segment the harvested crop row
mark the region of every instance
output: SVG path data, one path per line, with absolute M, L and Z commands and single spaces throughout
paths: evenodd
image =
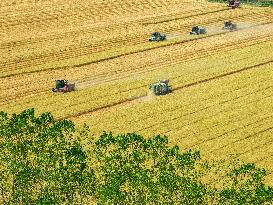
M 170 135 L 176 133 L 185 132 L 191 130 L 193 124 L 198 123 L 196 121 L 195 123 L 196 116 L 202 116 L 202 121 L 206 120 L 206 124 L 210 124 L 207 120 L 211 120 L 215 114 L 216 115 L 230 113 L 230 106 L 235 106 L 236 109 L 242 108 L 241 107 L 242 102 L 252 102 L 254 97 L 254 104 L 257 100 L 255 99 L 260 95 L 262 99 L 264 94 L 260 94 L 256 91 L 249 90 L 251 86 L 241 89 L 236 92 L 230 94 L 230 91 L 224 91 L 223 92 L 221 88 L 221 93 L 211 97 L 207 93 L 208 99 L 201 99 L 197 98 L 196 101 L 187 98 L 183 96 L 184 97 L 175 96 L 170 99 L 170 103 L 154 102 L 154 107 L 160 107 L 160 113 L 155 109 L 148 110 L 144 111 L 140 111 L 139 113 L 134 113 L 134 116 L 131 115 L 132 122 L 128 119 L 125 127 L 111 126 L 111 130 L 115 131 L 124 129 L 129 127 L 135 131 L 140 132 L 145 132 L 154 133 L 158 132 L 163 133 Z M 268 86 L 266 85 L 260 85 L 265 84 L 268 80 L 262 83 L 255 85 L 257 90 L 262 90 Z M 192 131 L 193 136 L 197 134 L 198 129 Z M 181 124 L 187 128 L 186 130 L 181 128 Z M 100 126 L 100 123 L 96 121 L 96 126 Z M 215 108 L 215 111 L 211 113 L 210 110 Z M 188 99 L 190 101 L 181 101 L 184 99 Z M 126 118 L 126 114 L 125 116 L 118 116 L 122 118 Z M 239 95 L 243 95 L 238 99 L 237 99 Z M 215 112 L 219 108 L 219 113 Z M 216 100 L 221 99 L 220 103 Z M 226 99 L 230 100 L 230 103 L 228 100 L 226 103 Z M 164 124 L 164 127 L 160 126 L 160 125 Z M 146 113 L 144 115 L 140 113 Z M 218 87 L 223 87 L 218 85 Z M 234 96 L 229 96 L 232 94 Z M 182 95 L 177 93 L 175 94 Z M 221 95 L 221 98 L 218 97 Z M 181 99 L 179 102 L 178 99 Z M 192 125 L 191 122 L 194 122 Z M 266 92 L 270 92 L 270 90 Z
M 189 88 L 187 92 L 176 93 L 173 97 L 170 95 L 161 98 L 152 102 L 130 108 L 126 110 L 114 112 L 102 115 L 103 119 L 99 116 L 97 116 L 88 122 L 91 126 L 91 130 L 95 135 L 101 129 L 103 123 L 103 130 L 112 130 L 117 121 L 124 126 L 114 129 L 114 133 L 118 132 L 122 130 L 126 132 L 135 131 L 140 127 L 140 124 L 135 124 L 127 123 L 131 120 L 137 121 L 143 125 L 150 125 L 154 123 L 161 126 L 157 126 L 156 133 L 165 133 L 166 127 L 172 129 L 173 125 L 177 126 L 180 122 L 182 126 L 186 122 L 193 122 L 197 119 L 203 119 L 205 116 L 207 120 L 203 123 L 198 123 L 194 126 L 183 129 L 176 128 L 172 133 L 167 134 L 173 142 L 179 143 L 181 147 L 186 149 L 196 147 L 198 144 L 206 156 L 212 156 L 210 151 L 226 147 L 226 148 L 235 147 L 233 151 L 240 152 L 240 143 L 243 143 L 246 137 L 252 135 L 251 139 L 258 140 L 260 131 L 268 129 L 273 118 L 270 112 L 272 109 L 272 88 L 263 92 L 257 92 L 252 95 L 247 95 L 246 89 L 250 92 L 272 86 L 271 80 L 265 80 L 265 76 L 269 79 L 270 77 L 271 65 L 256 70 L 252 72 L 243 73 L 238 76 L 208 83 L 201 86 L 197 86 L 196 89 Z M 193 99 L 186 97 L 189 95 L 196 97 L 196 102 L 201 105 L 206 106 L 204 102 L 199 101 L 196 95 L 206 97 L 208 92 L 213 96 L 213 92 L 217 92 L 215 98 L 212 98 L 212 104 L 218 101 L 224 101 L 229 100 L 226 104 L 222 104 L 217 107 L 212 106 L 211 111 L 201 111 L 198 115 L 186 118 L 181 121 L 172 122 L 168 125 L 168 118 L 175 115 L 170 112 L 165 112 L 163 108 L 168 108 L 170 103 L 177 105 L 173 99 L 177 99 L 177 103 L 182 100 L 188 105 L 183 108 L 191 111 L 189 103 L 193 103 L 192 107 L 195 107 Z M 144 119 L 135 119 L 139 114 L 135 115 L 140 107 L 145 108 L 147 112 L 139 110 L 145 117 L 153 116 L 152 122 Z M 227 92 L 233 85 L 229 83 L 232 83 L 238 87 L 248 85 L 245 89 L 241 89 L 239 93 Z M 208 130 L 206 132 L 202 132 L 195 136 L 189 133 L 200 127 Z M 223 113 L 210 118 L 210 114 L 223 109 L 230 110 L 230 112 Z M 234 101 L 230 99 L 232 95 L 236 98 L 240 93 L 246 96 Z M 149 136 L 155 132 L 149 130 L 140 133 Z M 227 152 L 223 149 L 220 156 L 217 150 L 219 157 L 224 157 Z M 211 126 L 218 122 L 220 122 L 217 127 L 210 129 Z M 218 95 L 222 93 L 222 87 L 225 91 L 220 99 Z M 78 120 L 87 122 L 88 118 Z M 182 114 L 176 109 L 176 115 Z M 223 85 L 222 86 L 215 84 L 217 82 Z M 149 113 L 152 109 L 155 113 Z M 219 88 L 216 91 L 213 87 Z M 187 138 L 181 139 L 184 135 Z M 159 108 L 161 112 L 156 112 Z M 162 120 L 167 120 L 164 124 Z M 252 143 L 252 148 L 256 145 Z M 216 136 L 222 136 L 220 139 Z M 187 98 L 190 102 L 186 102 Z M 252 111 L 250 108 L 254 108 Z M 127 114 L 127 116 L 121 113 Z M 115 119 L 113 122 L 111 119 Z
M 247 38 L 248 36 L 249 35 L 243 36 L 247 33 L 245 31 L 243 32 L 242 30 L 241 34 L 242 33 L 240 38 Z M 271 32 L 271 31 L 267 29 L 268 30 L 262 31 L 260 32 Z M 254 29 L 250 29 L 250 33 L 251 35 L 251 30 L 252 30 Z M 257 35 L 256 33 L 255 35 Z M 238 37 L 237 38 L 238 40 Z M 164 45 L 164 44 L 163 43 L 163 45 Z M 45 58 L 45 60 L 46 60 L 46 59 Z
M 49 3 L 49 7 L 43 7 L 46 5 L 41 5 L 40 7 L 36 5 L 32 9 L 25 10 L 21 8 L 12 12 L 5 13 L 2 10 L 3 16 L 3 27 L 2 29 L 9 33 L 9 37 L 14 34 L 14 39 L 16 39 L 16 34 L 20 31 L 26 30 L 29 25 L 25 24 L 5 28 L 5 22 L 7 23 L 13 21 L 19 23 L 19 21 L 29 21 L 32 19 L 32 31 L 28 31 L 31 36 L 54 30 L 59 28 L 63 30 L 72 26 L 72 27 L 92 24 L 105 23 L 106 21 L 111 22 L 121 21 L 138 17 L 142 17 L 149 14 L 153 8 L 150 6 L 148 10 L 143 8 L 145 1 L 130 2 L 137 5 L 122 8 L 125 2 L 119 2 L 115 7 L 115 2 L 111 2 L 107 7 L 107 3 L 99 4 L 94 4 L 86 2 L 83 4 L 78 3 L 73 5 L 69 4 L 55 4 L 53 8 Z M 179 5 L 174 1 L 169 1 L 168 6 L 162 7 L 157 6 L 157 13 L 167 13 L 171 11 L 175 7 L 182 11 L 188 9 L 180 3 Z M 25 37 L 29 37 L 26 35 L 21 35 L 20 38 Z M 116 9 L 119 9 L 119 13 L 115 12 Z M 38 32 L 42 29 L 45 32 Z M 28 8 L 28 5 L 22 8 Z M 136 11 L 134 9 L 139 7 Z M 146 4 L 150 4 L 147 1 Z M 130 10 L 127 12 L 123 11 Z M 33 13 L 32 17 L 30 15 Z
M 94 52 L 102 51 L 111 48 L 115 47 L 119 47 L 123 44 L 132 45 L 138 43 L 142 43 L 146 41 L 147 35 L 147 31 L 139 31 L 134 31 L 134 35 L 138 34 L 138 38 L 131 36 L 121 37 L 119 36 L 115 38 L 119 40 L 113 40 L 112 44 L 107 38 L 104 45 L 98 44 L 96 45 L 92 44 L 88 44 L 85 46 L 81 46 L 77 48 L 73 44 L 72 47 L 66 46 L 63 49 L 61 54 L 56 53 L 49 50 L 45 50 L 46 54 L 41 53 L 37 56 L 30 56 L 26 58 L 22 59 L 15 59 L 21 57 L 27 55 L 23 53 L 18 53 L 19 56 L 14 55 L 14 60 L 10 59 L 10 52 L 4 52 L 7 53 L 6 59 L 7 58 L 6 62 L 2 62 L 2 68 L 8 67 L 7 70 L 12 70 L 18 68 L 23 68 L 29 66 L 39 65 L 39 62 L 46 62 L 54 60 L 60 60 L 77 56 L 85 55 Z M 189 29 L 190 25 L 184 26 L 183 27 L 183 30 Z M 172 29 L 174 31 L 178 31 L 182 29 L 177 27 Z M 37 64 L 34 60 L 38 60 Z M 163 26 L 163 31 L 166 30 Z M 170 33 L 171 30 L 168 28 Z M 100 34 L 101 37 L 101 31 Z M 40 60 L 43 59 L 43 61 Z M 69 46 L 69 41 L 68 44 Z
M 64 47 L 62 51 L 62 53 L 54 53 L 54 52 L 50 54 L 48 50 L 45 51 L 47 52 L 46 56 L 40 54 L 34 58 L 33 57 L 29 57 L 18 61 L 18 63 L 10 61 L 11 60 L 10 58 L 8 63 L 5 63 L 1 66 L 4 68 L 8 66 L 7 70 L 11 69 L 12 70 L 17 68 L 18 69 L 22 69 L 31 66 L 39 65 L 52 61 L 56 61 L 63 60 L 68 58 L 77 57 L 89 54 L 93 51 L 100 51 L 96 49 L 100 49 L 102 50 L 107 49 L 115 47 L 120 47 L 125 41 L 125 44 L 128 43 L 128 45 L 132 45 L 140 42 L 136 39 L 134 39 L 133 42 L 129 42 L 132 40 L 126 41 L 126 38 L 123 43 L 123 41 L 117 42 L 112 45 L 111 46 L 111 42 L 109 42 L 108 48 L 103 45 L 100 48 L 95 45 L 90 45 L 82 46 L 78 48 L 73 47 L 69 48 L 70 47 Z M 143 39 L 143 37 L 141 41 L 142 43 Z M 183 29 L 185 30 L 185 26 Z M 10 52 L 6 52 L 7 54 Z M 23 55 L 23 52 L 22 54 L 19 55 Z M 37 63 L 34 62 L 37 61 Z M 42 61 L 40 60 L 43 59 Z
M 237 64 L 238 66 L 242 63 L 239 61 L 244 61 L 245 57 L 247 57 L 249 52 L 254 53 L 255 46 L 252 50 L 248 51 L 246 50 L 241 52 L 241 54 L 236 56 L 234 60 L 227 55 L 220 58 L 227 59 L 222 61 L 226 66 L 222 66 L 220 70 L 217 68 L 222 65 L 215 65 L 214 69 L 210 68 L 214 65 L 207 61 L 205 61 L 202 67 L 196 67 L 196 65 L 189 65 L 185 64 L 184 67 L 188 69 L 177 70 L 177 68 L 173 68 L 173 72 L 171 69 L 168 69 L 169 77 L 171 77 L 177 86 L 181 86 L 180 82 L 184 81 L 184 85 L 188 82 L 193 82 L 199 79 L 203 79 L 210 76 L 209 73 L 213 71 L 213 75 L 217 74 L 217 72 L 221 72 L 230 70 L 228 63 L 232 60 L 234 65 L 233 69 L 238 69 Z M 7 89 L 4 88 L 2 98 L 4 101 L 0 104 L 10 104 L 6 101 L 11 100 L 15 102 L 20 99 L 20 101 L 23 100 L 20 96 L 28 95 L 33 98 L 34 95 L 43 95 L 47 92 L 50 92 L 50 88 L 54 84 L 49 80 L 44 82 L 36 75 L 39 83 L 45 84 L 45 88 L 41 87 L 37 89 L 36 84 L 35 77 L 28 76 L 29 84 L 27 83 L 25 78 L 18 78 L 20 77 L 12 78 L 8 78 L 1 82 L 7 84 L 17 81 L 17 85 L 11 85 L 6 87 Z M 193 72 L 185 79 L 186 75 L 183 73 L 191 71 L 189 72 Z M 54 79 L 53 75 L 55 75 L 54 72 L 51 72 L 49 78 Z M 262 63 L 266 56 L 266 52 L 261 60 Z M 253 66 L 258 59 L 258 58 L 252 63 Z M 261 47 L 265 48 L 263 44 L 257 48 Z M 22 83 L 22 87 L 18 85 L 20 85 L 20 80 Z M 106 78 L 102 83 L 107 82 Z M 271 49 L 265 49 L 269 52 Z M 87 82 L 91 80 L 87 78 Z M 44 78 L 47 75 L 43 74 Z M 120 80 L 123 77 L 119 76 Z M 269 53 L 269 57 L 272 55 Z M 193 73 L 199 73 L 197 75 Z M 248 64 L 251 62 L 249 60 Z M 165 72 L 164 70 L 161 72 Z M 143 86 L 145 87 L 145 83 Z M 148 81 L 145 82 L 148 83 Z

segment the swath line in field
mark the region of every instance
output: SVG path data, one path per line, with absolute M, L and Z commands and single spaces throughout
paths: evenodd
M 69 118 L 73 118 L 81 116 L 87 114 L 101 110 L 116 106 L 121 105 L 126 103 L 135 101 L 146 96 L 147 95 L 143 95 L 139 96 L 133 97 L 129 99 L 125 99 L 111 104 L 89 110 L 83 111 L 74 115 L 69 115 L 62 118 L 59 118 L 56 120 L 60 121 L 58 120 L 63 120 Z
M 176 20 L 186 19 L 187 18 L 201 16 L 203 15 L 215 13 L 228 10 L 230 9 L 228 8 L 224 9 L 221 9 L 207 12 L 195 14 L 190 15 L 181 17 L 174 18 L 165 20 L 158 21 L 156 22 L 152 22 L 142 23 L 143 25 L 156 24 L 168 22 Z
M 177 121 L 182 118 L 188 116 L 210 109 L 216 106 L 218 106 L 222 104 L 224 104 L 228 101 L 225 100 L 217 104 L 210 105 L 194 111 L 177 116 L 178 115 L 173 115 L 176 116 L 172 118 L 165 121 L 166 120 L 164 120 L 159 123 L 166 125 L 167 127 L 170 122 L 171 122 L 175 124 L 176 122 Z M 168 133 L 174 130 L 194 124 L 200 122 L 205 119 L 208 119 L 217 115 L 220 113 L 224 113 L 230 111 L 228 110 L 230 109 L 226 110 L 215 113 L 212 115 L 208 117 L 202 118 L 189 123 L 185 124 L 182 126 L 180 125 L 172 128 L 164 132 L 164 133 Z M 257 91 L 249 93 L 246 95 L 241 96 L 230 99 L 230 101 L 245 97 L 248 95 L 250 95 L 258 92 L 261 90 L 257 90 Z M 138 130 L 136 131 L 141 131 L 149 129 L 154 127 L 158 125 L 158 123 L 151 125 Z M 265 98 L 257 100 L 249 102 L 248 102 L 249 104 L 263 100 Z M 177 108 L 177 112 L 178 111 L 184 108 Z M 243 107 L 243 104 L 242 106 L 236 107 L 236 109 L 239 108 Z M 170 112 L 174 111 L 172 110 L 168 113 L 171 115 L 173 113 L 170 113 Z M 184 138 L 188 138 L 186 137 L 181 137 L 181 139 Z M 165 110 L 162 111 L 165 112 Z M 193 133 L 196 134 L 198 133 Z M 268 89 L 267 87 L 266 89 Z M 270 96 L 271 98 L 271 95 Z
M 247 139 L 254 137 L 259 134 L 261 134 L 268 131 L 273 129 L 273 126 L 272 126 L 270 127 L 269 127 L 265 129 L 260 130 L 257 132 L 255 132 L 243 138 L 233 141 L 230 143 L 224 145 L 216 149 L 212 150 L 211 151 L 211 152 L 215 152 L 229 146 L 238 142 L 240 142 Z M 273 117 L 273 116 L 269 116 L 268 118 L 272 117 L 271 118 Z M 266 119 L 265 117 L 264 119 Z M 265 124 L 267 124 L 266 122 Z M 264 125 L 263 123 L 262 125 Z
M 94 78 L 89 78 L 93 81 L 95 80 L 94 84 L 100 83 L 103 82 L 111 82 L 117 80 L 123 79 L 129 77 L 134 73 L 135 74 L 144 73 L 148 71 L 150 72 L 163 66 L 165 66 L 169 64 L 169 61 L 166 65 L 166 62 L 158 64 L 161 66 L 154 68 L 153 66 L 157 65 L 154 63 L 148 65 L 153 67 L 151 69 L 141 70 L 136 72 L 132 72 L 130 71 L 135 69 L 124 70 L 120 71 L 119 74 L 129 72 L 127 75 L 118 76 L 107 79 L 102 81 L 100 78 L 102 77 L 109 76 L 110 74 L 109 72 L 107 75 L 104 73 L 99 75 L 95 75 Z M 25 91 L 24 94 L 20 94 L 20 96 L 16 95 L 17 96 L 13 97 L 6 98 L 1 101 L 0 100 L 0 104 L 6 102 L 13 100 L 19 100 L 21 96 L 22 97 L 25 97 L 31 95 L 33 95 L 33 90 L 31 91 Z M 35 95 L 47 92 L 48 89 L 44 89 L 43 91 L 36 90 L 35 93 Z M 91 80 L 87 80 L 89 79 L 88 77 L 86 81 L 86 79 L 83 79 L 77 82 L 83 83 L 87 83 Z M 174 61 L 176 65 L 177 64 L 183 62 L 183 61 L 173 59 L 172 66 Z M 224 48 L 226 45 L 224 44 L 222 45 L 215 50 L 221 49 L 224 45 Z M 251 43 L 248 45 L 252 45 L 253 44 L 248 41 L 246 42 Z M 265 40 L 261 42 L 265 42 L 267 40 Z M 238 42 L 239 45 L 242 42 Z M 201 49 L 200 52 L 204 50 L 202 49 Z M 203 56 L 201 58 L 205 57 L 207 56 Z M 259 39 L 261 38 L 259 35 Z M 213 48 L 213 49 L 214 50 L 216 47 Z M 195 58 L 190 58 L 193 59 Z M 188 60 L 187 58 L 186 61 Z
M 245 71 L 261 66 L 268 64 L 273 62 L 273 60 L 271 60 L 266 62 L 258 64 L 257 64 L 253 66 L 247 67 L 234 71 L 226 73 L 216 76 L 206 79 L 202 80 L 192 83 L 182 86 L 174 88 L 173 90 L 176 91 L 174 90 L 179 90 L 185 88 L 194 86 L 199 84 L 208 82 L 212 80 L 215 80 L 228 76 L 238 73 Z
M 184 40 L 176 42 L 173 42 L 169 44 L 162 45 L 155 47 L 148 48 L 136 51 L 132 51 L 127 53 L 120 54 L 108 57 L 101 59 L 96 60 L 89 62 L 83 63 L 76 65 L 72 66 L 73 67 L 80 67 L 105 61 L 115 59 L 123 56 L 127 56 L 132 54 L 139 53 L 143 52 L 160 48 L 168 47 L 170 46 L 182 44 L 188 42 L 204 39 L 216 36 L 222 35 L 226 33 L 228 33 L 231 31 L 224 31 L 224 32 L 213 34 L 196 38 Z M 61 67 L 54 67 L 43 69 L 31 71 L 23 72 L 19 73 L 11 74 L 0 76 L 0 79 L 3 78 L 9 77 L 23 75 L 21 74 L 26 74 L 37 73 L 43 71 L 59 70 L 62 69 L 71 68 L 71 66 L 59 66 Z M 269 23 L 264 23 L 259 25 L 253 26 L 252 27 L 267 25 L 273 23 L 273 22 L 267 22 Z M 244 29 L 239 29 L 235 31 L 232 32 L 236 32 Z
M 110 104 L 96 108 L 95 108 L 88 110 L 83 111 L 73 115 L 69 115 L 58 119 L 56 120 L 61 120 L 69 118 L 74 118 L 87 114 L 112 107 L 119 106 L 129 102 L 135 102 L 135 103 L 142 98 L 147 97 L 147 93 L 146 95 L 142 95 L 123 100 Z M 213 77 L 206 79 L 202 80 L 192 83 L 182 86 L 178 87 L 173 89 L 173 91 L 177 91 L 190 87 L 204 83 L 214 80 L 215 80 L 228 76 L 242 72 L 248 70 L 264 65 L 268 64 L 273 62 L 273 60 L 272 60 L 252 66 L 248 67 L 235 71 L 230 72 Z

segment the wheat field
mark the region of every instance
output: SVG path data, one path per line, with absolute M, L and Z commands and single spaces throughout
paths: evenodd
M 97 136 L 106 130 L 115 133 L 135 132 L 148 136 L 157 134 L 168 135 L 171 144 L 178 144 L 182 149 L 199 148 L 204 158 L 215 159 L 227 157 L 231 153 L 238 154 L 242 160 L 254 162 L 266 168 L 269 174 L 266 179 L 266 183 L 273 185 L 273 117 L 272 113 L 273 103 L 273 72 L 273 10 L 269 8 L 260 8 L 244 5 L 232 11 L 222 4 L 193 0 L 91 0 L 87 2 L 72 0 L 0 0 L 0 88 L 0 110 L 11 113 L 34 107 L 38 113 L 49 111 L 58 119 L 72 119 L 79 127 L 85 123 L 90 126 L 91 132 Z M 148 95 L 148 85 L 160 79 L 169 78 L 174 91 L 170 94 L 158 97 Z M 60 94 L 50 93 L 56 79 L 66 79 L 76 83 L 76 92 Z M 147 41 L 153 31 L 158 31 L 167 34 L 167 41 L 152 43 Z M 202 36 L 189 36 L 192 25 L 200 25 L 207 28 L 207 34 Z M 239 30 L 232 32 L 222 30 L 224 20 L 231 20 L 237 23 Z

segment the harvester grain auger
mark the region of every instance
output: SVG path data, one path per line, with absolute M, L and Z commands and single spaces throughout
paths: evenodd
M 153 94 L 158 95 L 164 95 L 172 92 L 172 89 L 170 85 L 168 85 L 169 81 L 170 80 L 158 80 L 158 82 L 150 85 L 150 89 Z
M 70 92 L 75 90 L 75 84 L 70 83 L 69 84 L 67 80 L 55 80 L 55 88 L 52 88 L 52 92 L 61 92 L 65 93 L 66 92 Z
M 166 35 L 164 34 L 162 34 L 158 32 L 153 32 L 155 33 L 152 33 L 150 38 L 149 41 L 162 41 L 166 40 Z
M 233 23 L 230 21 L 225 21 L 224 24 L 223 30 L 224 29 L 232 31 L 237 29 L 237 24 Z
M 198 26 L 194 26 L 193 25 L 192 30 L 190 33 L 191 35 L 195 35 L 206 34 L 206 29 L 202 27 Z
M 239 7 L 240 3 L 240 0 L 228 0 L 228 5 L 227 6 L 233 9 L 234 9 L 238 7 Z

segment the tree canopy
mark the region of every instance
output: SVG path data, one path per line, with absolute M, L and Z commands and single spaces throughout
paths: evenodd
M 0 203 L 5 204 L 86 204 L 93 202 L 100 204 L 238 204 L 271 204 L 273 200 L 273 188 L 264 184 L 263 179 L 266 175 L 265 169 L 259 168 L 254 163 L 234 163 L 227 167 L 224 161 L 212 164 L 201 159 L 200 150 L 189 150 L 182 153 L 177 145 L 173 146 L 168 146 L 168 137 L 157 135 L 149 138 L 145 138 L 135 133 L 120 134 L 115 136 L 111 133 L 104 132 L 98 139 L 89 138 L 90 132 L 86 129 L 77 131 L 73 122 L 68 120 L 56 121 L 50 113 L 44 113 L 36 117 L 32 108 L 19 114 L 14 114 L 10 116 L 4 112 L 0 112 Z M 226 172 L 221 179 L 216 177 L 214 170 L 220 168 Z M 215 184 L 203 179 L 207 174 L 220 181 Z M 82 137 L 87 137 L 90 142 L 87 147 L 81 141 Z M 221 184 L 221 180 L 226 182 Z

